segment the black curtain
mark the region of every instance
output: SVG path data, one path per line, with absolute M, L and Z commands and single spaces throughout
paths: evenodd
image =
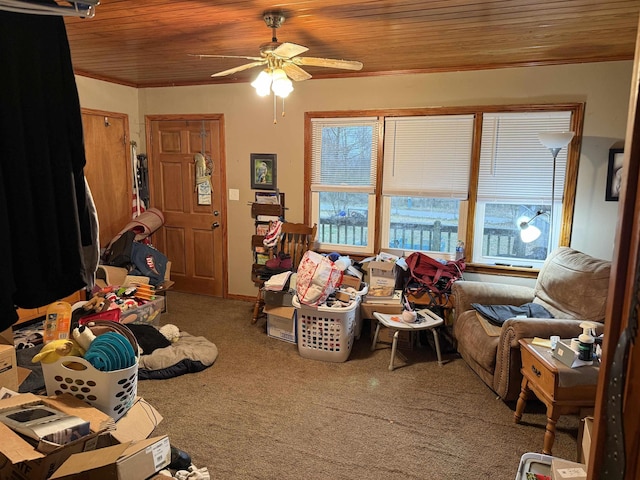
M 91 220 L 83 171 L 85 163 L 81 113 L 63 17 L 0 11 L 0 63 L 3 67 L 0 77 L 0 272 L 0 331 L 17 321 L 15 307 L 33 308 L 45 305 L 85 287 L 82 245 L 92 245 Z

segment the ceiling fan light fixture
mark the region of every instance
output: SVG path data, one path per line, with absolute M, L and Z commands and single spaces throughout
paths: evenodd
M 272 82 L 272 78 L 270 74 L 266 70 L 262 70 L 258 76 L 250 85 L 255 88 L 258 95 L 262 97 L 266 96 L 270 93 L 270 89 Z
M 271 87 L 274 93 L 278 96 L 282 98 L 286 98 L 293 90 L 293 85 L 291 80 L 287 76 L 284 70 L 278 68 L 273 70 L 271 75 L 272 79 L 272 83 Z

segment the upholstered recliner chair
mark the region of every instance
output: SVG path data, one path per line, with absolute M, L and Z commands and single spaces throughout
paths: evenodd
M 579 324 L 586 320 L 603 323 L 604 319 L 611 265 L 609 261 L 601 260 L 567 247 L 561 247 L 550 254 L 540 271 L 534 287 L 470 281 L 458 281 L 453 284 L 452 292 L 454 297 L 455 312 L 453 332 L 460 355 L 485 383 L 505 401 L 516 400 L 520 391 L 522 378 L 518 339 L 538 337 L 548 338 L 552 335 L 558 335 L 563 339 L 576 337 L 583 331 Z M 555 318 L 511 318 L 505 321 L 501 327 L 494 326 L 481 317 L 470 304 L 519 306 L 530 302 L 537 303 L 547 309 Z M 598 333 L 602 332 L 604 328 L 599 328 Z

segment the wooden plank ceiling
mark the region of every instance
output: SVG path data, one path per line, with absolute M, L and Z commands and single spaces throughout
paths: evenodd
M 294 0 L 279 4 L 258 0 L 185 1 L 175 0 L 102 0 L 93 19 L 65 18 L 75 71 L 79 74 L 136 87 L 208 84 L 252 81 L 260 71 L 258 67 L 220 78 L 211 78 L 211 74 L 247 63 L 245 59 L 197 58 L 188 54 L 208 54 L 259 56 L 259 46 L 271 40 L 272 32 L 261 19 L 264 11 L 277 10 L 285 14 L 286 20 L 276 33 L 278 41 L 295 43 L 310 48 L 303 56 L 320 57 L 361 61 L 365 65 L 360 72 L 318 67 L 303 67 L 315 78 L 322 78 L 465 70 L 633 59 L 640 6 L 640 0 L 417 0 L 391 1 L 359 0 Z

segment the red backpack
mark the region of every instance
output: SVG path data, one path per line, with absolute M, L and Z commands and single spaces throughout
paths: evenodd
M 446 294 L 450 293 L 453 282 L 462 278 L 465 267 L 464 259 L 453 261 L 438 260 L 420 252 L 415 252 L 408 256 L 406 261 L 410 275 L 407 286 L 411 289 L 413 293 L 422 292 L 432 292 L 438 294 Z M 413 283 L 418 283 L 417 288 L 409 286 Z

